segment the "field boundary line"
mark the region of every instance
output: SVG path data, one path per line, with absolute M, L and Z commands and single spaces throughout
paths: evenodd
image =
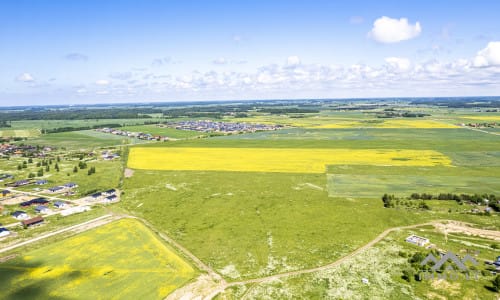
M 101 226 L 118 219 L 122 217 L 109 218 L 114 215 L 108 214 L 91 220 L 54 231 L 45 234 L 37 237 L 35 237 L 25 241 L 17 243 L 13 245 L 0 249 L 0 254 L 23 246 L 45 239 L 62 233 L 80 228 L 85 226 L 106 219 L 111 218 L 105 222 L 98 223 L 97 226 L 92 226 L 84 230 L 88 230 L 96 227 Z
M 224 278 L 210 267 L 203 262 L 196 256 L 187 249 L 171 238 L 162 232 L 156 229 L 151 223 L 144 219 L 136 216 L 129 215 L 126 217 L 139 220 L 166 242 L 187 257 L 192 260 L 199 269 L 206 272 L 214 279 L 220 282 L 224 285 L 228 284 L 227 283 Z

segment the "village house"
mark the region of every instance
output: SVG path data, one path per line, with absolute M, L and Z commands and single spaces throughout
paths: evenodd
M 40 206 L 35 207 L 35 212 L 39 213 L 46 214 L 50 212 L 50 209 L 47 207 L 42 205 L 38 205 Z
M 2 190 L 2 191 L 0 195 L 3 197 L 5 197 L 11 194 L 12 193 L 8 190 Z
M 0 228 L 0 237 L 4 237 L 10 235 L 11 232 L 5 228 Z
M 54 207 L 61 209 L 64 209 L 68 207 L 68 204 L 65 202 L 61 201 L 57 201 L 55 202 L 54 203 Z
M 12 213 L 11 212 L 12 217 L 13 217 L 18 220 L 25 220 L 29 218 L 28 214 L 26 212 L 22 211 L 16 211 Z
M 24 228 L 32 227 L 36 225 L 38 225 L 44 222 L 44 221 L 43 217 L 39 216 L 33 218 L 21 221 L 21 225 L 22 224 Z
M 112 202 L 117 200 L 117 196 L 116 195 L 112 195 L 107 197 L 102 201 L 109 203 L 110 202 Z
M 48 180 L 38 180 L 34 183 L 37 185 L 44 185 L 48 183 Z

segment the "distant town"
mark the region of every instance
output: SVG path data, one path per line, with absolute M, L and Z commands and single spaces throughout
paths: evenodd
M 224 122 L 219 122 L 208 120 L 189 120 L 187 121 L 171 122 L 164 125 L 157 125 L 160 126 L 165 126 L 174 128 L 180 130 L 189 130 L 203 132 L 213 132 L 232 133 L 245 132 L 268 131 L 282 129 L 283 125 L 265 124 L 242 123 Z

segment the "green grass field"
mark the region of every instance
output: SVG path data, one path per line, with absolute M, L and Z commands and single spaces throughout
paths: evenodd
M 49 166 L 50 170 L 47 172 L 43 166 L 44 175 L 35 177 L 37 180 L 42 179 L 48 180 L 48 184 L 43 186 L 30 185 L 18 188 L 18 190 L 31 191 L 35 188 L 46 188 L 71 182 L 76 182 L 79 186 L 76 190 L 76 194 L 73 198 L 79 197 L 87 194 L 91 191 L 98 190 L 105 190 L 117 187 L 120 179 L 122 170 L 120 161 L 106 161 L 87 158 L 87 169 L 78 169 L 77 173 L 72 172 L 74 168 L 80 161 L 76 159 L 63 158 L 58 164 L 60 169 L 59 173 L 55 169 L 56 160 Z M 42 160 L 33 158 L 33 163 L 27 164 L 27 168 L 19 170 L 17 168 L 18 165 L 27 160 L 26 158 L 13 158 L 9 160 L 0 160 L 0 173 L 8 173 L 14 175 L 16 180 L 27 179 L 30 172 L 36 174 L 40 168 L 35 165 Z M 90 167 L 96 167 L 96 173 L 89 176 L 87 172 Z
M 143 125 L 141 126 L 128 126 L 119 128 L 120 130 L 124 130 L 134 132 L 138 132 L 147 133 L 155 135 L 167 136 L 171 138 L 180 139 L 194 137 L 203 135 L 204 134 L 196 131 L 184 130 L 178 130 L 174 128 L 162 128 L 155 125 Z
M 0 264 L 0 279 L 4 283 L 0 299 L 70 299 L 74 298 L 97 299 L 161 299 L 196 276 L 197 271 L 171 249 L 163 243 L 139 221 L 126 219 L 111 223 L 64 240 L 25 253 L 19 258 Z
M 109 134 L 101 133 L 89 130 L 84 131 L 66 132 L 59 133 L 45 134 L 37 138 L 28 140 L 30 144 L 56 147 L 70 150 L 91 149 L 101 147 L 107 147 L 111 146 L 133 144 L 139 141 L 137 139 Z

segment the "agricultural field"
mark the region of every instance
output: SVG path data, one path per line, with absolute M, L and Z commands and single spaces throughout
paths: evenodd
M 16 129 L 4 128 L 0 128 L 0 137 L 19 137 L 23 138 L 36 137 L 40 135 L 41 134 L 40 130 L 36 129 Z
M 135 132 L 150 133 L 148 134 L 165 136 L 176 139 L 190 138 L 200 136 L 204 134 L 196 131 L 186 130 L 180 130 L 173 128 L 163 127 L 159 127 L 155 125 L 143 125 L 141 126 L 127 126 L 119 128 L 121 130 Z
M 69 298 L 106 299 L 122 298 L 133 299 L 142 298 L 146 299 L 163 298 L 177 288 L 183 285 L 196 276 L 197 272 L 192 266 L 162 242 L 147 228 L 141 222 L 131 219 L 123 219 L 103 226 L 25 253 L 19 257 L 0 264 L 0 280 L 5 283 L 0 299 L 41 298 L 63 299 Z
M 229 171 L 278 172 L 301 173 L 324 173 L 326 165 L 337 164 L 360 164 L 430 166 L 439 165 L 449 165 L 451 161 L 445 156 L 438 152 L 429 150 L 376 150 L 362 149 L 358 150 L 342 149 L 309 149 L 291 148 L 287 149 L 265 148 L 205 148 L 201 147 L 185 148 L 167 147 L 163 148 L 131 148 L 129 156 L 128 167 L 136 169 L 171 170 Z
M 78 128 L 79 127 L 90 127 L 103 125 L 110 124 L 119 124 L 123 126 L 142 124 L 147 121 L 150 122 L 156 120 L 155 118 L 149 119 L 142 119 L 100 119 L 70 120 L 29 120 L 11 121 L 10 124 L 13 127 L 10 129 L 36 129 L 40 130 L 70 127 Z
M 68 149 L 69 150 L 81 150 L 85 149 L 90 150 L 101 147 L 105 147 L 138 143 L 138 140 L 132 138 L 101 133 L 90 130 L 85 130 L 83 131 L 78 131 L 55 133 L 45 134 L 33 139 L 28 140 L 30 144 L 37 145 L 49 146 Z
M 457 128 L 458 126 L 432 120 L 419 120 L 397 119 L 389 119 L 385 120 L 381 119 L 372 119 L 374 120 L 351 121 L 342 121 L 320 125 L 313 128 Z
M 384 166 L 380 167 L 347 165 L 349 166 L 330 166 L 327 174 L 329 196 L 334 197 L 376 198 L 388 192 L 397 196 L 407 197 L 412 193 L 425 193 L 436 194 L 443 193 L 472 194 L 477 193 L 500 194 L 500 174 L 497 167 L 493 166 L 471 168 L 454 166 L 442 167 L 404 167 Z

